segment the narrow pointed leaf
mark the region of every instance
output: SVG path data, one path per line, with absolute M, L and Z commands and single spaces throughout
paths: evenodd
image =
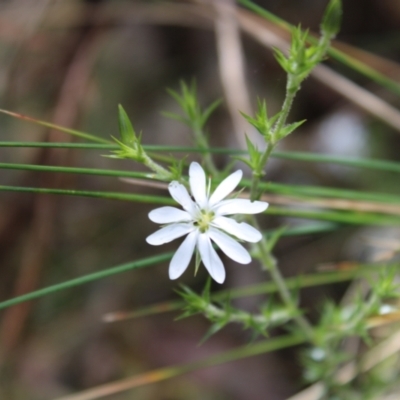
M 211 115 L 215 110 L 222 102 L 222 99 L 218 99 L 216 100 L 204 110 L 201 120 L 201 125 L 203 126 L 207 121 Z
M 121 137 L 123 143 L 127 145 L 131 145 L 135 142 L 136 136 L 136 135 L 130 120 L 122 105 L 118 105 L 118 117 L 119 129 Z

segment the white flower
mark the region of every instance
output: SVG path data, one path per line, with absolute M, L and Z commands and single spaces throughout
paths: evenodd
M 255 214 L 265 211 L 269 203 L 258 201 L 252 202 L 246 199 L 231 199 L 223 200 L 236 188 L 242 177 L 242 171 L 238 170 L 230 175 L 220 183 L 214 192 L 210 196 L 210 181 L 207 185 L 205 172 L 197 162 L 192 162 L 189 169 L 189 183 L 194 202 L 185 186 L 176 181 L 172 181 L 169 185 L 169 191 L 173 199 L 179 203 L 184 210 L 168 206 L 155 209 L 149 213 L 150 220 L 156 223 L 167 224 L 159 230 L 147 237 L 146 241 L 152 245 L 161 245 L 183 236 L 187 235 L 170 262 L 169 271 L 169 279 L 178 279 L 186 269 L 196 248 L 199 252 L 203 263 L 213 279 L 219 283 L 223 283 L 225 279 L 225 270 L 221 260 L 211 244 L 212 239 L 226 255 L 238 263 L 245 264 L 250 262 L 251 258 L 247 250 L 232 237 L 249 242 L 255 243 L 262 239 L 261 233 L 253 227 L 246 223 L 239 223 L 235 220 L 225 216 L 235 214 Z

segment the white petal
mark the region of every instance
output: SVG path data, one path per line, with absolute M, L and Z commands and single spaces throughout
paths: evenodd
M 208 235 L 219 247 L 226 255 L 235 261 L 242 264 L 247 264 L 251 262 L 251 257 L 247 250 L 243 246 L 226 234 L 215 228 L 211 227 L 208 231 Z
M 172 241 L 184 235 L 189 233 L 195 229 L 196 229 L 192 224 L 186 223 L 179 223 L 175 224 L 172 224 L 162 228 L 146 238 L 147 243 L 154 245 L 161 245 Z
M 252 202 L 247 199 L 233 199 L 231 200 L 227 200 L 223 201 L 216 205 L 213 209 L 217 216 L 223 215 L 240 214 L 255 214 L 260 213 L 266 210 L 268 206 L 268 203 L 260 201 L 256 201 Z
M 256 229 L 250 225 L 244 222 L 240 223 L 231 218 L 221 216 L 214 218 L 212 224 L 215 226 L 240 239 L 248 242 L 255 243 L 261 240 L 262 234 Z
M 196 214 L 197 207 L 191 198 L 185 186 L 176 181 L 172 181 L 169 185 L 168 188 L 172 198 L 176 201 L 188 212 L 193 216 Z
M 191 162 L 189 170 L 189 181 L 192 194 L 198 205 L 202 208 L 206 206 L 208 201 L 207 202 L 206 183 L 206 176 L 204 171 L 202 167 L 196 162 Z
M 191 215 L 187 212 L 173 207 L 166 206 L 152 210 L 149 214 L 149 219 L 155 223 L 164 224 L 176 222 L 190 221 L 192 219 Z
M 186 269 L 192 257 L 197 240 L 198 232 L 197 230 L 188 235 L 179 247 L 175 253 L 170 263 L 169 268 L 169 278 L 172 280 L 179 278 Z
M 203 262 L 206 268 L 211 276 L 215 281 L 219 283 L 223 283 L 225 279 L 225 270 L 222 262 L 216 252 L 212 247 L 210 239 L 206 233 L 204 234 L 199 234 L 198 239 L 198 248 Z
M 238 170 L 230 175 L 221 182 L 216 189 L 210 198 L 209 202 L 210 206 L 212 206 L 221 201 L 233 191 L 239 183 L 241 179 L 243 174 L 241 170 Z

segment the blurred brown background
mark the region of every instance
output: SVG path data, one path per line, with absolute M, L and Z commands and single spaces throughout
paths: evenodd
M 267 99 L 269 110 L 278 111 L 283 98 L 285 78 L 268 47 L 255 36 L 272 34 L 271 45 L 277 46 L 286 35 L 242 10 L 235 15 L 229 2 L 220 1 L 4 0 L 0 2 L 0 107 L 108 138 L 117 135 L 117 104 L 121 102 L 130 116 L 137 131 L 143 131 L 144 144 L 192 145 L 188 127 L 162 117 L 160 111 L 179 111 L 164 88 L 178 89 L 180 79 L 197 81 L 199 96 L 204 107 L 220 96 L 225 101 L 210 120 L 209 127 L 211 145 L 242 147 L 244 130 L 256 137 L 236 111 L 252 112 L 257 96 Z M 133 309 L 175 297 L 176 282 L 168 281 L 166 264 L 116 276 L 57 293 L 1 312 L 0 331 L 0 398 L 10 400 L 41 400 L 54 398 L 159 367 L 191 361 L 247 343 L 250 335 L 234 326 L 226 328 L 203 345 L 197 346 L 209 325 L 200 317 L 174 322 L 175 313 L 110 324 L 100 321 L 106 312 Z M 4 299 L 125 262 L 176 248 L 176 243 L 153 249 L 143 239 L 157 228 L 146 217 L 152 206 L 96 199 L 8 193 L 2 193 L 0 203 L 0 297 Z M 361 108 L 352 92 L 342 93 L 312 77 L 306 81 L 293 109 L 292 120 L 307 119 L 307 123 L 292 137 L 287 140 L 281 150 L 313 151 L 343 155 L 399 160 L 399 123 L 383 121 L 366 108 Z M 302 383 L 295 352 L 287 351 L 232 363 L 119 394 L 108 396 L 112 399 L 163 400 L 196 399 L 221 400 L 280 400 L 295 392 Z M 343 27 L 338 40 L 379 56 L 349 52 L 398 81 L 400 77 L 400 3 L 392 0 L 344 0 Z M 347 260 L 366 260 L 369 256 L 359 239 L 366 230 L 345 227 L 335 232 L 283 240 L 276 253 L 287 276 L 312 270 L 320 263 Z M 322 185 L 368 190 L 400 191 L 396 177 L 389 174 L 378 180 L 373 172 L 273 160 L 267 179 L 295 184 Z M 134 170 L 140 168 L 134 163 L 103 158 L 104 151 L 25 148 L 0 148 L 1 162 Z M 156 193 L 164 192 L 127 184 L 114 178 L 1 170 L 1 185 Z M 289 22 L 317 31 L 326 0 L 257 0 L 259 4 Z M 72 141 L 71 136 L 0 115 L 1 141 Z M 400 102 L 395 96 L 346 67 L 328 59 L 327 65 L 396 107 Z M 228 270 L 226 287 L 243 285 L 267 279 L 257 268 L 225 262 Z M 303 302 L 341 293 L 343 286 L 307 291 Z M 202 270 L 195 279 L 189 268 L 182 281 L 201 291 L 206 275 Z M 237 305 L 255 311 L 259 299 L 248 298 Z M 270 217 L 262 221 L 266 230 L 283 222 Z M 216 161 L 221 168 L 228 161 L 220 156 Z M 379 235 L 394 235 L 383 228 Z M 240 28 L 247 30 L 238 42 Z M 285 223 L 297 224 L 301 221 L 290 220 Z

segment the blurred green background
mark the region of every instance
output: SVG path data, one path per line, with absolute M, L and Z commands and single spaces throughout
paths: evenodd
M 137 130 L 143 132 L 143 144 L 193 145 L 188 127 L 161 116 L 161 111 L 179 111 L 165 88 L 179 89 L 179 81 L 196 79 L 200 101 L 205 106 L 220 97 L 225 100 L 212 117 L 208 127 L 211 145 L 240 148 L 245 130 L 252 135 L 250 127 L 231 117 L 229 106 L 248 112 L 246 98 L 234 79 L 225 83 L 229 69 L 220 70 L 221 46 L 223 23 L 232 19 L 218 1 L 12 0 L 0 2 L 0 107 L 103 137 L 118 136 L 117 105 L 121 102 Z M 197 346 L 209 326 L 202 317 L 173 322 L 177 314 L 168 314 L 106 324 L 101 321 L 104 313 L 131 310 L 176 297 L 177 282 L 168 281 L 166 263 L 72 288 L 1 312 L 0 331 L 0 398 L 8 400 L 36 400 L 51 399 L 156 368 L 191 361 L 247 343 L 249 334 L 231 325 L 201 346 Z M 65 280 L 177 247 L 176 243 L 153 249 L 143 239 L 157 228 L 146 216 L 152 205 L 85 198 L 9 193 L 2 192 L 0 202 L 0 295 L 2 300 Z M 311 77 L 306 81 L 293 109 L 291 120 L 308 119 L 306 123 L 279 150 L 309 151 L 348 156 L 400 160 L 400 127 L 368 113 L 340 92 Z M 283 399 L 298 390 L 301 379 L 296 353 L 286 350 L 211 368 L 119 394 L 109 399 L 178 400 L 182 399 L 241 400 Z M 399 82 L 400 75 L 400 2 L 389 0 L 345 0 L 343 24 L 338 40 L 353 46 L 346 51 Z M 275 252 L 286 276 L 315 270 L 321 264 L 343 261 L 371 261 L 371 250 L 362 239 L 369 235 L 399 238 L 400 231 L 393 228 L 372 228 L 344 227 L 334 232 L 283 239 Z M 281 182 L 400 193 L 397 175 L 326 165 L 273 159 L 266 179 Z M 269 49 L 247 33 L 242 35 L 241 50 L 247 91 L 253 109 L 258 97 L 266 99 L 270 111 L 277 111 L 284 96 L 285 77 Z M 134 170 L 144 170 L 133 162 L 106 159 L 107 151 L 27 148 L 0 148 L 0 162 Z M 5 185 L 164 194 L 162 190 L 133 185 L 117 179 L 80 175 L 0 170 L 1 185 Z M 326 0 L 257 0 L 259 4 L 289 22 L 317 32 Z M 73 140 L 69 135 L 0 115 L 1 141 L 44 141 L 65 142 Z M 400 103 L 398 97 L 330 58 L 325 64 L 396 107 Z M 227 269 L 227 288 L 266 280 L 255 263 L 244 267 L 224 259 Z M 329 296 L 340 297 L 343 285 L 306 290 L 303 299 L 305 307 Z M 207 274 L 201 270 L 195 279 L 188 270 L 181 281 L 201 291 Z M 264 229 L 286 224 L 299 225 L 302 220 L 263 218 Z M 250 15 L 250 25 L 261 33 L 272 32 L 284 39 L 283 33 L 267 24 L 263 31 Z M 241 307 L 254 311 L 260 298 L 251 297 L 236 302 Z M 218 155 L 217 164 L 223 168 L 229 159 Z M 232 57 L 232 76 L 239 69 Z

